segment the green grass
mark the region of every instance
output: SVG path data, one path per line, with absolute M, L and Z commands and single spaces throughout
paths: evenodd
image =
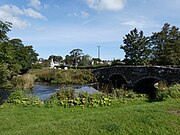
M 114 135 L 112 134 L 127 135 L 131 134 L 134 135 L 145 135 L 149 134 L 156 135 L 180 135 L 180 117 L 179 113 L 175 113 L 180 109 L 180 99 L 176 100 L 169 100 L 161 102 L 152 102 L 152 103 L 140 100 L 130 101 L 125 104 L 119 101 L 115 101 L 110 107 L 86 108 L 82 109 L 77 107 L 75 108 L 69 108 L 55 107 L 51 108 L 23 107 L 19 107 L 15 106 L 5 107 L 4 109 L 0 109 L 0 135 L 64 135 Z

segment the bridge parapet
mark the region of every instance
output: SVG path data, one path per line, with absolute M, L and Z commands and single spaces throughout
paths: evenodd
M 171 67 L 159 66 L 126 66 L 122 65 L 124 66 L 114 66 L 101 68 L 93 69 L 93 72 L 98 79 L 101 80 L 110 80 L 112 76 L 117 75 L 124 77 L 124 79 L 128 82 L 126 83 L 130 85 L 134 85 L 138 82 L 143 79 L 152 78 L 153 78 L 160 81 L 165 81 L 170 84 L 175 83 L 180 83 L 180 68 Z

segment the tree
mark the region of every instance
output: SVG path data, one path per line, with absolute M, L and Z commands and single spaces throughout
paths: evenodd
M 68 55 L 66 55 L 64 61 L 67 65 L 73 65 L 74 61 L 74 58 L 72 56 Z
M 145 37 L 143 33 L 143 31 L 137 32 L 139 31 L 135 28 L 136 29 L 131 30 L 129 34 L 125 35 L 124 39 L 123 40 L 124 45 L 122 45 L 121 44 L 120 49 L 123 49 L 125 53 L 125 57 L 124 61 L 126 64 L 135 65 L 145 65 L 149 63 L 149 57 L 151 52 L 150 48 L 150 44 L 149 37 Z
M 61 62 L 63 60 L 62 56 L 58 56 L 53 55 L 49 56 L 48 60 L 51 60 L 52 59 L 57 62 Z
M 12 25 L 12 23 L 8 22 L 4 22 L 0 21 L 0 43 L 6 41 L 8 41 L 9 37 L 8 39 L 7 32 L 9 32 Z
M 79 66 L 87 66 L 91 64 L 91 57 L 87 54 L 82 56 L 80 61 L 79 62 Z
M 160 65 L 176 65 L 180 64 L 180 33 L 179 28 L 178 28 L 174 26 L 170 27 L 170 24 L 166 23 L 165 23 L 160 32 L 154 33 L 153 34 L 151 37 L 151 41 L 153 46 L 153 55 L 152 59 L 153 59 L 151 63 L 153 64 Z
M 78 63 L 78 62 L 80 59 L 80 58 L 83 54 L 81 49 L 74 49 L 70 52 L 70 56 L 74 59 L 74 66 L 77 67 Z
M 12 75 L 16 75 L 21 70 L 27 70 L 31 68 L 34 62 L 35 63 L 37 60 L 37 58 L 38 54 L 34 51 L 32 46 L 26 46 L 23 44 L 21 39 L 10 39 L 10 41 L 8 35 L 7 37 L 7 32 L 9 32 L 11 27 L 11 23 L 7 22 L 3 23 L 5 22 L 0 21 L 0 64 L 4 64 L 8 66 L 7 68 L 12 72 Z
M 11 72 L 8 68 L 9 67 L 5 64 L 0 64 L 0 88 L 5 87 L 7 85 L 8 85 Z

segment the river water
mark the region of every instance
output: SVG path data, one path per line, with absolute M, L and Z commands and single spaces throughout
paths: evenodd
M 92 87 L 93 86 L 88 85 L 84 85 L 80 86 L 82 85 L 65 86 L 61 87 L 63 86 L 53 85 L 51 85 L 43 83 L 38 83 L 33 87 L 32 91 L 32 95 L 39 97 L 42 100 L 44 100 L 48 98 L 53 94 L 57 92 L 59 90 L 66 88 L 72 88 L 76 91 L 74 92 L 86 92 L 90 94 L 95 93 L 100 93 L 100 92 Z

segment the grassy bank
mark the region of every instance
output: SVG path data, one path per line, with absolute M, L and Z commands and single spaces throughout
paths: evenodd
M 93 74 L 92 74 L 90 70 L 80 69 L 72 69 L 66 70 L 50 69 L 32 69 L 34 70 L 30 70 L 29 73 L 37 77 L 37 81 L 47 82 L 57 84 L 86 84 L 95 82 L 96 80 Z
M 63 107 L 43 108 L 33 107 L 19 107 L 15 106 L 2 109 L 0 109 L 0 134 L 5 135 L 55 135 L 65 134 L 74 135 L 72 134 L 81 135 L 91 134 L 93 135 L 118 134 L 122 135 L 127 134 L 143 135 L 145 134 L 162 135 L 171 134 L 176 135 L 180 134 L 180 113 L 176 111 L 180 109 L 180 100 L 178 99 L 176 100 L 169 100 L 161 102 L 154 102 L 152 103 L 141 100 L 132 101 L 125 104 L 117 100 L 109 107 L 100 107 L 91 109 L 87 108 L 82 109 L 77 107 L 73 108 L 68 108 L 64 109 Z

